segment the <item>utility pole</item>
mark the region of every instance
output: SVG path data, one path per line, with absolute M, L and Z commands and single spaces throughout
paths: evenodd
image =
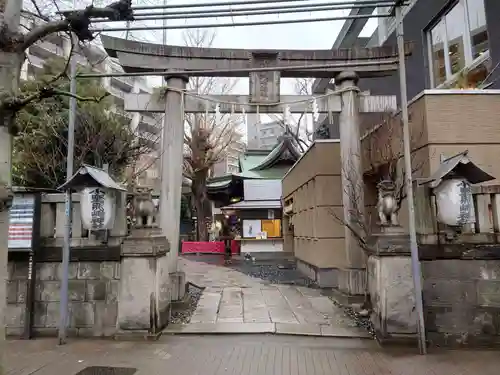
M 68 296 L 69 274 L 70 250 L 71 246 L 72 212 L 72 193 L 71 188 L 67 188 L 65 195 L 65 219 L 64 242 L 62 252 L 62 276 L 60 294 L 60 316 L 58 336 L 58 342 L 60 346 L 66 344 L 68 321 Z M 74 164 L 75 125 L 77 102 L 75 97 L 76 93 L 76 84 L 77 62 L 73 55 L 70 55 L 70 93 L 74 95 L 69 98 L 70 103 L 68 125 L 68 137 L 67 158 L 66 181 L 70 180 L 74 172 Z M 70 42 L 73 46 L 77 42 L 75 37 L 72 33 Z M 76 0 L 73 0 L 73 8 L 76 9 Z M 71 47 L 70 51 L 75 50 Z
M 395 7 L 396 28 L 399 62 L 399 72 L 401 96 L 401 110 L 403 126 L 404 159 L 405 169 L 406 190 L 409 214 L 409 229 L 410 239 L 412 272 L 414 287 L 417 320 L 418 338 L 420 354 L 425 355 L 427 352 L 425 328 L 423 305 L 421 273 L 421 267 L 419 258 L 416 231 L 415 213 L 413 191 L 410 136 L 408 108 L 407 90 L 405 56 L 404 45 L 404 32 L 403 25 L 402 4 L 397 3 Z
M 12 137 L 9 132 L 8 119 L 0 119 L 0 188 L 2 201 L 0 203 L 0 375 L 3 374 L 5 335 L 6 286 L 7 274 L 8 244 L 9 214 L 6 204 L 9 200 L 12 186 L 11 167 L 11 163 Z M 19 84 L 21 66 L 24 59 L 24 54 L 6 52 L 0 51 L 0 90 L 13 94 L 17 92 Z M 6 26 L 9 31 L 17 32 L 20 26 L 22 1 L 16 0 L 8 0 L 4 5 L 4 9 L 0 9 L 0 25 Z

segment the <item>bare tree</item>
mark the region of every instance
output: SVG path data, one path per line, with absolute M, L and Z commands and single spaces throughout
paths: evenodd
M 198 223 L 198 240 L 203 241 L 208 241 L 207 218 L 211 216 L 211 210 L 207 194 L 207 188 L 206 184 L 213 166 L 225 158 L 230 147 L 237 141 L 241 139 L 241 135 L 238 129 L 242 122 L 242 117 L 235 114 L 224 114 L 219 116 L 203 114 L 185 114 L 185 138 L 184 176 L 190 180 L 192 197 Z M 237 83 L 235 79 L 215 77 L 196 77 L 190 79 L 187 89 L 200 95 L 223 94 L 230 93 Z M 212 47 L 216 35 L 215 31 L 194 29 L 186 31 L 184 35 L 185 44 L 192 47 Z
M 370 182 L 374 189 L 381 181 L 391 181 L 396 190 L 394 194 L 397 204 L 397 212 L 406 198 L 406 182 L 403 155 L 403 148 L 402 127 L 400 118 L 391 113 L 385 113 L 380 123 L 372 128 L 362 138 L 362 149 L 363 155 L 352 155 L 351 158 L 361 158 L 364 167 L 363 180 L 358 177 L 353 167 L 355 163 L 348 161 L 342 171 L 346 184 L 343 189 L 350 202 L 351 212 L 349 212 L 350 221 L 348 222 L 331 212 L 335 219 L 343 225 L 347 227 L 358 240 L 360 246 L 365 250 L 370 250 L 369 239 L 372 233 L 373 225 L 371 212 L 375 207 L 363 204 L 358 192 L 363 192 L 365 183 Z M 416 160 L 416 154 L 412 153 L 412 175 L 420 172 L 424 166 L 424 162 Z M 417 145 L 421 136 L 421 134 L 411 134 L 411 145 Z
M 366 133 L 362 140 L 364 153 L 363 158 L 363 162 L 368 173 L 379 181 L 391 181 L 395 187 L 395 197 L 397 202 L 398 212 L 401 207 L 402 202 L 406 199 L 406 182 L 404 164 L 404 151 L 402 127 L 401 119 L 393 113 L 384 113 L 379 124 Z M 416 153 L 411 154 L 412 175 L 422 170 L 424 166 L 424 162 L 416 160 Z M 415 126 L 410 141 L 412 146 L 416 146 L 422 139 L 423 133 L 419 131 L 418 126 Z
M 402 126 L 400 118 L 391 113 L 384 113 L 380 123 L 372 128 L 362 138 L 362 155 L 351 155 L 352 159 L 346 163 L 342 169 L 343 185 L 343 192 L 348 200 L 348 208 L 342 216 L 330 209 L 333 219 L 348 229 L 357 242 L 358 246 L 367 253 L 371 253 L 375 250 L 373 246 L 372 237 L 375 227 L 373 219 L 377 210 L 377 205 L 367 204 L 361 195 L 365 190 L 365 186 L 368 182 L 372 188 L 377 188 L 378 183 L 389 180 L 395 188 L 394 196 L 397 203 L 397 211 L 399 211 L 403 202 L 406 198 L 406 182 L 403 158 L 403 149 Z M 412 174 L 418 173 L 424 166 L 424 162 L 418 162 L 415 158 L 415 153 L 412 153 Z M 360 176 L 354 167 L 357 163 L 353 162 L 354 158 L 362 159 L 363 169 Z M 411 138 L 411 144 L 416 145 L 421 134 L 413 134 Z M 368 290 L 365 290 L 365 308 L 369 308 Z
M 308 148 L 311 143 L 313 139 L 313 133 L 309 127 L 309 123 L 314 120 L 308 115 L 304 112 L 299 117 L 297 120 L 297 124 L 291 133 L 299 146 L 302 152 L 303 152 Z M 307 78 L 296 78 L 294 84 L 294 90 L 297 95 L 301 95 L 308 96 L 312 95 L 312 85 L 315 79 Z

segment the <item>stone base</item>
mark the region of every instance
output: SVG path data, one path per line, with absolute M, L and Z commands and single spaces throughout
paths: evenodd
M 130 235 L 124 239 L 122 246 L 121 255 L 132 257 L 132 256 L 145 257 L 151 256 L 155 257 L 164 255 L 168 253 L 170 249 L 169 243 L 166 237 L 157 234 L 157 229 L 151 230 L 147 229 L 133 230 Z
M 381 232 L 373 235 L 370 239 L 371 248 L 373 248 L 373 255 L 386 256 L 394 256 L 401 255 L 410 256 L 411 254 L 410 239 L 409 234 L 404 231 L 399 227 L 386 226 L 381 228 Z
M 126 238 L 122 246 L 121 275 L 117 325 L 122 336 L 126 331 L 135 336 L 139 335 L 144 338 L 157 335 L 168 323 L 170 315 L 172 286 L 169 272 L 168 241 L 162 236 L 139 237 L 137 232 Z M 141 235 L 147 235 L 144 231 Z
M 402 341 L 409 341 L 409 337 L 417 339 L 417 318 L 414 299 L 414 292 L 412 275 L 411 260 L 410 256 L 381 256 L 371 255 L 368 260 L 368 280 L 369 290 L 372 307 L 371 321 L 373 325 L 379 341 L 383 343 L 388 343 Z
M 334 268 L 320 268 L 316 266 L 310 264 L 299 259 L 297 259 L 297 268 L 299 271 L 310 279 L 314 281 L 322 288 L 338 288 L 338 269 Z
M 366 269 L 352 269 L 338 269 L 338 287 L 339 291 L 347 295 L 356 296 L 364 296 L 366 292 Z
M 171 302 L 178 301 L 182 301 L 186 294 L 187 290 L 186 277 L 185 272 L 179 271 L 169 274 L 171 287 Z

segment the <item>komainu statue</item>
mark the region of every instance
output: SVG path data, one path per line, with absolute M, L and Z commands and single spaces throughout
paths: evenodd
M 393 181 L 387 180 L 383 180 L 377 185 L 378 191 L 378 196 L 377 209 L 380 222 L 380 225 L 385 226 L 398 226 L 399 224 L 397 216 L 398 207 L 398 203 L 396 199 L 395 194 L 396 187 Z
M 323 124 L 316 129 L 315 134 L 315 138 L 318 139 L 330 139 L 330 130 L 328 126 L 329 125 Z
M 154 222 L 154 218 L 156 211 L 154 203 L 152 197 L 152 189 L 146 188 L 137 187 L 135 190 L 134 195 L 132 206 L 133 206 L 133 215 L 135 219 L 135 227 L 140 228 L 148 228 L 152 227 Z

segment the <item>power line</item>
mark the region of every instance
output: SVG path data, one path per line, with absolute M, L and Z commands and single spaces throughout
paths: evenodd
M 93 32 L 121 32 L 129 30 L 137 31 L 173 29 L 190 29 L 213 28 L 233 27 L 252 26 L 274 25 L 287 24 L 309 23 L 326 22 L 353 19 L 387 18 L 392 16 L 386 12 L 385 14 L 369 15 L 351 15 L 323 18 L 301 19 L 270 21 L 251 22 L 231 23 L 222 23 L 187 25 L 156 26 L 150 26 L 126 28 L 127 27 L 115 28 L 94 28 L 89 31 Z
M 309 13 L 323 11 L 331 11 L 366 7 L 361 5 L 353 6 L 346 6 L 330 5 L 332 3 L 322 3 L 329 5 L 322 6 L 317 5 L 299 8 L 298 6 L 284 7 L 277 6 L 271 7 L 267 7 L 262 10 L 258 8 L 251 8 L 248 10 L 234 10 L 220 11 L 218 10 L 214 12 L 209 10 L 198 13 L 194 13 L 191 11 L 175 13 L 177 12 L 169 12 L 152 15 L 155 13 L 148 13 L 144 16 L 141 14 L 135 16 L 134 21 L 141 21 L 164 20 L 186 19 L 207 18 L 232 17 L 266 15 L 290 13 Z M 109 22 L 109 20 L 103 19 L 91 21 L 94 23 Z M 385 7 L 391 4 L 389 3 L 385 3 Z
M 313 4 L 303 4 L 277 5 L 254 7 L 256 6 L 236 8 L 230 7 L 222 9 L 187 10 L 160 12 L 134 12 L 135 18 L 146 16 L 173 16 L 199 14 L 206 14 L 226 12 L 231 13 L 235 13 L 247 11 L 281 10 L 293 8 L 295 9 L 308 8 L 312 8 L 328 6 L 334 6 L 341 9 L 363 8 L 369 6 L 378 7 L 385 6 L 389 6 L 394 3 L 390 0 L 367 0 L 365 3 L 361 4 L 356 3 L 351 5 L 349 4 L 344 4 L 333 1 Z M 105 21 L 103 19 L 98 21 Z
M 251 5 L 264 4 L 262 5 L 270 4 L 283 3 L 302 2 L 306 2 L 310 0 L 249 0 L 247 1 L 217 2 L 209 3 L 188 3 L 172 5 L 162 5 L 144 6 L 140 6 L 132 7 L 133 10 L 152 10 L 167 9 L 190 8 L 220 7 L 226 6 L 234 6 Z M 342 5 L 351 4 L 368 5 L 374 1 L 372 0 L 348 0 L 344 1 L 338 1 L 337 4 Z M 387 1 L 390 2 L 390 5 L 394 5 L 398 0 Z M 384 3 L 384 0 L 380 1 Z

